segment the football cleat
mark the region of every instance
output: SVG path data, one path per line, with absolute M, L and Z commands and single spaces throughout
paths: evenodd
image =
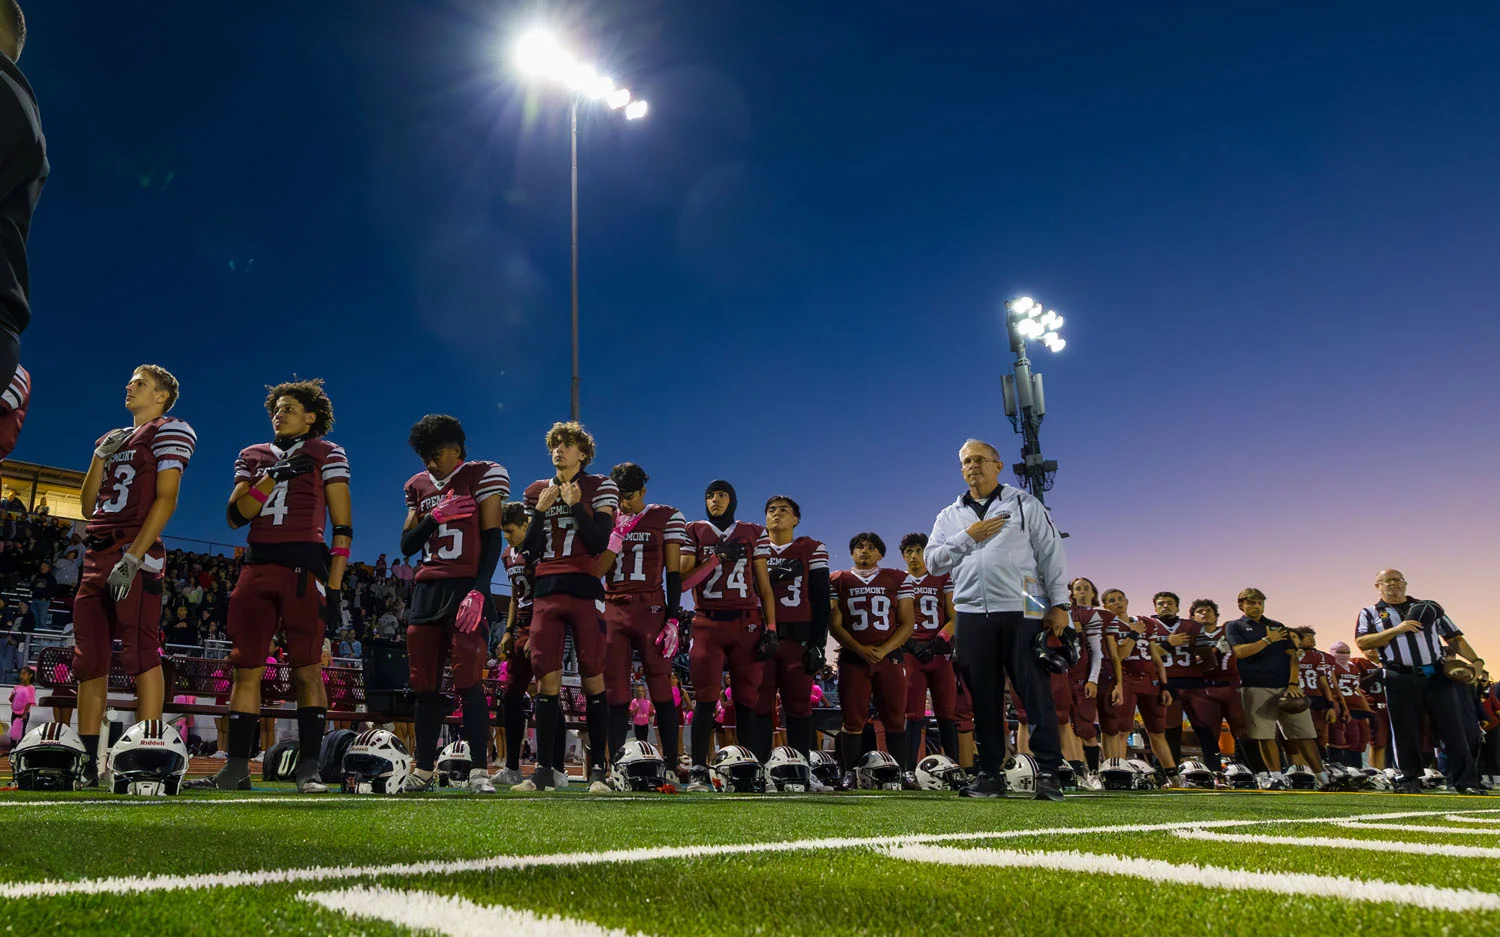
M 606 793 L 610 793 L 612 789 L 606 781 L 606 773 L 604 767 L 594 767 L 590 773 L 588 792 L 596 794 Z
M 1087 791 L 1101 791 L 1105 789 L 1102 781 L 1097 773 L 1092 771 L 1085 771 L 1078 781 L 1078 785 L 1079 789 Z
M 466 785 L 472 793 L 481 794 L 495 794 L 496 789 L 487 772 L 484 768 L 472 768 L 466 781 Z
M 73 728 L 65 723 L 51 722 L 32 728 L 10 752 L 10 761 L 14 783 L 18 790 L 50 791 L 55 790 L 73 791 L 83 778 L 89 755 L 81 739 Z
M 1439 791 L 1447 789 L 1448 783 L 1446 776 L 1435 768 L 1424 768 L 1423 773 L 1419 780 L 1421 788 L 1428 791 Z
M 631 738 L 616 753 L 605 781 L 607 790 L 623 792 L 636 791 L 657 791 L 669 783 L 666 764 L 657 746 Z
M 1005 780 L 1003 775 L 990 775 L 980 770 L 969 784 L 959 791 L 959 796 L 970 798 L 1000 798 L 1005 796 L 1006 792 Z
M 958 790 L 967 785 L 970 780 L 962 768 L 945 754 L 933 754 L 922 758 L 917 764 L 915 774 L 920 789 L 936 791 Z
M 111 788 L 114 793 L 148 796 L 176 795 L 187 769 L 189 758 L 187 749 L 174 727 L 161 720 L 145 720 L 129 728 L 109 751 L 109 769 L 111 773 Z
M 857 787 L 862 790 L 901 790 L 903 778 L 899 763 L 887 752 L 877 750 L 866 753 L 856 765 L 854 773 Z
M 296 789 L 298 793 L 309 794 L 319 794 L 328 792 L 328 787 L 316 773 L 305 778 L 296 780 Z
M 519 770 L 503 767 L 490 777 L 493 785 L 510 787 L 521 782 L 525 778 Z
M 1215 785 L 1215 774 L 1201 761 L 1190 760 L 1182 763 L 1179 767 L 1177 775 L 1181 787 L 1191 789 L 1213 789 Z
M 808 760 L 796 749 L 789 746 L 779 746 L 772 751 L 765 768 L 769 791 L 792 793 L 806 793 L 813 789 L 813 774 Z
M 429 789 L 434 773 L 426 772 L 424 776 L 415 771 L 410 753 L 400 739 L 388 730 L 369 730 L 357 736 L 344 755 L 341 770 L 341 789 L 347 793 L 370 794 L 398 794 L 404 792 L 419 792 Z
M 708 769 L 713 789 L 721 793 L 764 793 L 766 789 L 766 780 L 764 772 L 758 760 L 748 748 L 738 745 L 731 745 L 719 750 L 714 756 Z

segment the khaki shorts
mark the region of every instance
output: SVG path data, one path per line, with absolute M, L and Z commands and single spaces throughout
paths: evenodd
M 1246 719 L 1248 738 L 1258 740 L 1268 740 L 1276 738 L 1276 729 L 1279 723 L 1284 738 L 1291 740 L 1315 739 L 1316 733 L 1310 709 L 1299 713 L 1291 714 L 1280 711 L 1278 702 L 1285 688 L 1242 687 L 1240 691 Z

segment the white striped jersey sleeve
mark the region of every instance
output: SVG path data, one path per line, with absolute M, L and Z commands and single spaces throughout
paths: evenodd
M 604 477 L 600 483 L 591 502 L 592 510 L 611 509 L 617 509 L 619 502 L 619 488 L 612 478 Z
M 916 582 L 908 573 L 904 578 L 897 592 L 897 599 L 914 599 Z
M 497 463 L 485 463 L 485 469 L 475 488 L 474 498 L 476 502 L 482 502 L 497 496 L 504 500 L 510 492 L 510 482 L 507 470 L 501 465 Z
M 252 470 L 246 457 L 246 450 L 242 450 L 236 458 L 234 465 L 234 482 L 237 484 L 241 482 L 252 483 L 256 480 L 256 475 Z
M 685 545 L 688 540 L 686 528 L 687 523 L 683 514 L 679 511 L 673 509 L 664 526 L 663 533 L 664 542 Z
M 158 428 L 152 441 L 152 451 L 157 461 L 157 472 L 173 469 L 184 471 L 194 452 L 196 444 L 196 434 L 184 420 L 173 418 L 165 421 Z
M 350 468 L 346 452 L 341 446 L 331 445 L 329 451 L 325 457 L 321 469 L 321 477 L 325 485 L 331 483 L 339 483 L 348 484 L 350 479 Z
M 817 542 L 811 553 L 808 564 L 809 571 L 821 569 L 829 569 L 830 563 L 826 546 L 822 542 Z
M 6 389 L 0 396 L 0 405 L 7 411 L 13 411 L 21 409 L 29 403 L 31 384 L 29 373 L 24 367 L 18 365 Z

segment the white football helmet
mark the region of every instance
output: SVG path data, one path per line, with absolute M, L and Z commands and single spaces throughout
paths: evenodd
M 341 787 L 344 792 L 364 794 L 397 794 L 402 792 L 405 783 L 413 768 L 413 762 L 410 754 L 400 739 L 388 730 L 371 730 L 360 734 L 344 755 Z
M 1422 789 L 1436 791 L 1445 790 L 1448 785 L 1446 775 L 1434 768 L 1425 768 L 1419 782 Z
M 1098 772 L 1098 776 L 1103 785 L 1104 790 L 1113 791 L 1128 791 L 1136 789 L 1136 772 L 1125 759 L 1115 758 L 1109 758 L 1102 763 Z
M 825 751 L 818 749 L 813 749 L 809 756 L 809 763 L 813 777 L 826 786 L 835 787 L 840 782 L 841 772 L 837 760 Z
M 1224 771 L 1224 777 L 1230 788 L 1235 789 L 1245 789 L 1254 790 L 1258 786 L 1254 773 L 1245 765 L 1237 761 L 1229 762 Z
M 960 766 L 945 754 L 934 754 L 921 758 L 916 767 L 915 776 L 919 786 L 922 790 L 947 791 L 960 789 L 969 783 L 969 778 Z
M 1361 770 L 1366 779 L 1366 790 L 1381 792 L 1394 792 L 1394 784 L 1390 776 L 1378 769 L 1368 767 Z
M 147 796 L 176 795 L 187 769 L 190 755 L 174 727 L 162 720 L 146 720 L 129 727 L 110 750 L 108 760 L 113 793 Z
M 1155 790 L 1159 787 L 1156 770 L 1148 763 L 1139 759 L 1128 759 L 1127 764 L 1135 773 L 1135 781 L 1134 786 L 1136 790 Z
M 1202 761 L 1188 760 L 1179 765 L 1178 778 L 1183 787 L 1201 789 L 1213 789 L 1215 785 L 1215 775 Z
M 877 750 L 866 753 L 857 764 L 854 771 L 857 788 L 863 790 L 891 790 L 900 791 L 903 787 L 903 778 L 899 764 L 888 752 Z
M 52 791 L 57 790 L 74 790 L 87 762 L 88 752 L 75 730 L 66 723 L 51 722 L 32 728 L 10 752 L 10 761 L 14 782 L 18 790 Z
M 1006 792 L 1034 796 L 1037 790 L 1037 780 L 1041 770 L 1032 756 L 1024 753 L 1019 753 L 1008 756 L 1002 768 L 1006 783 Z
M 1317 789 L 1317 778 L 1315 774 L 1308 766 L 1293 764 L 1285 770 L 1284 775 L 1288 788 L 1292 790 L 1307 791 Z
M 768 791 L 774 791 L 792 793 L 805 793 L 811 790 L 812 780 L 812 773 L 810 764 L 800 751 L 789 746 L 779 746 L 773 750 L 766 764 L 766 773 L 768 781 Z
M 758 760 L 748 748 L 738 745 L 731 745 L 719 750 L 712 759 L 709 768 L 713 788 L 717 792 L 750 793 L 765 793 L 766 781 L 763 769 Z
M 667 767 L 659 749 L 647 742 L 631 739 L 626 741 L 614 758 L 605 782 L 611 790 L 623 792 L 634 791 L 657 791 L 669 783 Z
M 435 765 L 439 786 L 467 787 L 470 770 L 473 766 L 470 745 L 465 741 L 459 740 L 449 743 L 441 752 Z

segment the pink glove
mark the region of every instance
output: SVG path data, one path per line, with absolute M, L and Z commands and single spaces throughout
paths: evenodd
M 474 632 L 484 620 L 486 597 L 477 590 L 471 590 L 462 601 L 457 612 L 455 620 L 455 627 L 461 633 L 468 634 Z
M 455 495 L 451 493 L 438 502 L 431 512 L 432 518 L 439 523 L 469 518 L 477 512 L 477 504 L 473 498 L 467 495 Z
M 655 644 L 664 658 L 669 660 L 675 657 L 679 648 L 679 622 L 673 618 L 667 618 L 661 630 L 655 639 Z
M 616 527 L 612 531 L 608 539 L 607 550 L 612 553 L 618 556 L 623 552 L 624 540 L 625 533 L 620 528 Z

